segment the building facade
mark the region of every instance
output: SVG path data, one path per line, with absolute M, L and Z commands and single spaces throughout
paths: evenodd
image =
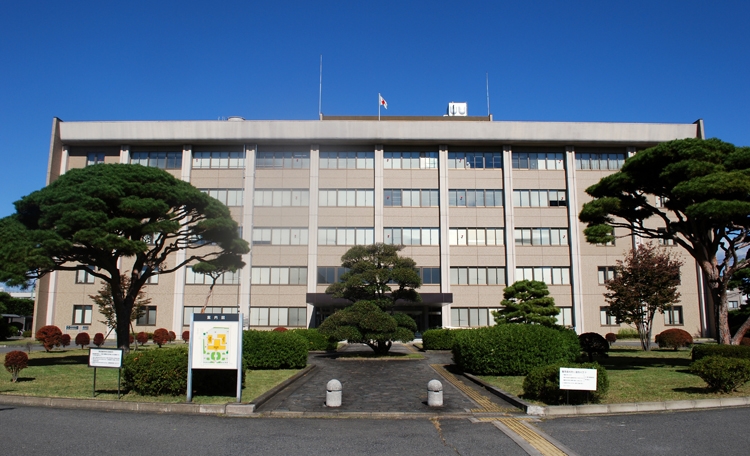
M 243 312 L 248 328 L 314 327 L 344 303 L 325 294 L 326 287 L 341 275 L 340 258 L 350 246 L 378 242 L 403 245 L 402 254 L 415 259 L 423 280 L 421 303 L 401 303 L 401 309 L 414 317 L 421 331 L 433 327 L 473 327 L 493 324 L 492 310 L 498 309 L 504 287 L 522 278 L 545 281 L 561 312 L 557 320 L 582 332 L 614 333 L 619 328 L 607 313 L 602 293 L 618 259 L 641 240 L 619 231 L 613 245 L 588 245 L 577 217 L 583 203 L 589 200 L 584 189 L 617 170 L 630 154 L 668 140 L 703 136 L 702 122 L 680 124 L 529 122 L 499 122 L 483 117 L 337 117 L 308 121 L 247 121 L 238 117 L 223 121 L 53 122 L 47 182 L 51 182 L 68 170 L 100 163 L 132 163 L 159 167 L 207 192 L 227 205 L 253 250 L 245 256 L 246 268 L 222 278 L 214 291 L 209 312 Z M 107 332 L 89 296 L 97 293 L 102 284 L 84 272 L 56 272 L 39 281 L 35 325 L 54 324 L 73 334 L 78 331 Z M 188 268 L 158 277 L 145 289 L 152 302 L 146 315 L 137 322 L 136 331 L 151 331 L 162 326 L 179 334 L 189 326 L 189 315 L 202 307 L 211 281 Z M 656 333 L 669 326 L 678 326 L 697 336 L 708 332 L 699 268 L 683 253 L 681 303 L 655 324 Z

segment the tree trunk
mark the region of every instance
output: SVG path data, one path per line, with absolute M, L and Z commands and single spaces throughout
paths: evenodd
M 371 341 L 367 343 L 374 351 L 376 355 L 381 356 L 387 355 L 393 343 L 389 340 L 378 340 L 376 341 Z
M 750 316 L 743 324 L 742 324 L 733 337 L 731 341 L 732 345 L 740 345 L 745 335 L 750 328 Z
M 732 344 L 734 343 L 732 339 L 728 321 L 728 307 L 726 297 L 726 290 L 722 290 L 718 283 L 709 283 L 712 287 L 710 291 L 714 302 L 717 331 L 717 342 L 720 344 Z
M 126 296 L 122 303 L 118 304 L 115 299 L 115 308 L 117 320 L 116 331 L 117 347 L 123 349 L 125 353 L 128 353 L 130 349 L 129 340 L 130 321 L 134 299 L 130 299 Z
M 650 338 L 651 340 L 650 328 L 648 328 L 645 322 L 642 320 L 638 322 L 637 321 L 636 325 L 643 351 L 650 351 Z

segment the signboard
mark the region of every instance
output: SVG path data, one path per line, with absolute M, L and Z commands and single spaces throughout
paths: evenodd
M 190 340 L 192 356 L 192 369 L 223 369 L 234 370 L 238 369 L 238 346 L 240 342 L 241 322 L 238 314 L 194 314 L 193 327 L 191 331 Z
M 597 391 L 597 369 L 592 369 L 560 368 L 559 373 L 560 390 L 576 390 Z
M 123 350 L 121 349 L 90 348 L 89 355 L 89 359 L 88 363 L 89 367 L 110 368 L 122 368 Z

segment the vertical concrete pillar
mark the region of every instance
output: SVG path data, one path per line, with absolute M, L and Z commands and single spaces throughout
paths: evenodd
M 251 297 L 252 243 L 254 200 L 254 190 L 255 162 L 257 149 L 257 145 L 248 145 L 244 145 L 245 157 L 244 179 L 243 192 L 243 208 L 241 224 L 242 228 L 242 236 L 251 246 L 251 250 L 241 258 L 246 265 L 240 271 L 239 309 L 243 314 L 243 327 L 248 327 L 250 319 Z
M 376 145 L 374 152 L 374 239 L 376 243 L 380 243 L 384 242 L 384 203 L 383 199 L 384 191 L 384 149 L 383 145 Z
M 516 260 L 516 254 L 514 234 L 515 221 L 514 217 L 513 194 L 514 185 L 513 183 L 512 160 L 512 150 L 511 146 L 507 145 L 503 147 L 503 179 L 504 229 L 505 255 L 506 285 L 512 284 L 515 280 Z
M 320 149 L 319 145 L 310 145 L 309 193 L 308 241 L 307 276 L 307 293 L 315 293 L 317 288 L 317 267 L 319 211 L 319 165 Z M 307 303 L 307 326 L 310 327 L 314 324 L 314 305 Z
M 449 188 L 448 169 L 448 145 L 440 145 L 438 154 L 439 190 L 439 219 L 440 241 L 440 285 L 441 293 L 451 293 L 450 274 L 450 260 L 449 227 L 450 222 L 449 213 L 449 199 L 448 192 Z M 448 328 L 451 324 L 451 313 L 452 303 L 444 303 L 441 310 L 442 326 Z
M 566 179 L 566 185 L 568 204 L 567 208 L 568 212 L 569 240 L 570 270 L 570 276 L 572 293 L 573 315 L 573 322 L 574 328 L 579 335 L 586 331 L 584 318 L 582 288 L 581 279 L 582 275 L 581 260 L 581 238 L 582 231 L 578 219 L 578 215 L 579 207 L 577 199 L 577 188 L 575 158 L 575 150 L 573 146 L 566 146 L 566 159 L 565 163 Z
M 174 273 L 173 311 L 172 322 L 172 330 L 178 335 L 182 333 L 183 327 L 183 318 L 185 287 L 185 268 L 182 268 Z M 184 145 L 182 152 L 181 172 L 180 179 L 186 182 L 190 182 L 192 167 L 192 145 Z M 185 250 L 181 249 L 176 252 L 175 257 L 176 264 L 180 264 L 184 262 L 187 254 Z M 121 149 L 121 161 L 123 156 Z

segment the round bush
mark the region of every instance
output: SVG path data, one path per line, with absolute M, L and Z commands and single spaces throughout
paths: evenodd
M 52 348 L 61 344 L 62 332 L 57 326 L 51 325 L 47 325 L 49 326 L 44 326 L 37 331 L 36 336 L 37 341 L 41 342 L 47 352 L 49 352 Z
M 688 332 L 678 328 L 671 328 L 673 329 L 668 329 L 662 332 L 655 337 L 655 341 L 659 346 L 661 348 L 671 348 L 675 350 L 682 347 L 690 347 L 693 343 L 693 338 Z
M 11 351 L 5 355 L 4 366 L 8 372 L 10 372 L 12 376 L 12 382 L 16 382 L 20 371 L 28 366 L 28 355 L 21 351 Z
M 525 324 L 505 324 L 495 326 L 459 331 L 455 336 L 455 341 L 452 349 L 454 361 L 461 370 L 478 375 L 526 375 L 532 368 L 563 362 L 573 362 L 581 352 L 576 333 L 572 330 L 550 328 L 539 325 Z
M 168 332 L 169 338 L 169 342 L 174 342 L 176 339 L 176 334 L 174 331 L 170 331 Z
M 709 356 L 693 363 L 690 368 L 691 372 L 697 375 L 707 383 L 710 389 L 724 393 L 728 393 L 735 390 L 750 380 L 750 360 L 738 358 L 727 358 L 719 356 Z
M 68 334 L 63 334 L 61 337 L 61 343 L 62 347 L 66 347 L 70 345 L 71 341 L 71 336 Z
M 136 336 L 136 338 L 137 342 L 141 345 L 143 345 L 148 342 L 149 338 L 147 333 L 145 332 L 139 332 Z
M 291 331 L 305 338 L 308 343 L 307 351 L 327 351 L 336 350 L 339 342 L 326 336 L 321 333 L 315 328 L 311 328 L 309 329 L 295 329 Z
M 153 342 L 159 346 L 160 348 L 169 341 L 169 333 L 167 329 L 163 328 L 159 328 L 154 332 L 153 337 Z
M 281 332 L 249 330 L 243 332 L 243 357 L 248 369 L 300 369 L 307 365 L 308 343 L 304 337 L 292 331 Z
M 97 346 L 97 347 L 101 347 L 104 343 L 104 335 L 101 333 L 96 333 L 94 336 L 93 340 L 93 344 Z
M 607 356 L 607 352 L 609 351 L 609 344 L 606 339 L 597 333 L 590 332 L 588 333 L 584 333 L 578 336 L 579 341 L 581 348 L 588 356 L 590 362 L 593 362 L 594 353 L 602 356 Z
M 605 336 L 606 341 L 610 344 L 610 346 L 617 341 L 617 335 L 613 333 L 609 332 L 611 333 L 607 333 Z
M 85 346 L 90 344 L 90 338 L 89 334 L 85 332 L 82 332 L 77 334 L 75 339 L 75 343 L 77 346 L 81 346 L 83 350 Z
M 462 330 L 440 329 L 432 329 L 426 331 L 422 334 L 423 348 L 427 350 L 452 350 L 456 333 Z
M 181 336 L 182 340 L 186 343 L 188 343 L 190 336 L 190 331 L 188 330 L 184 330 L 186 331 L 183 331 Z
M 607 371 L 597 363 L 576 364 L 572 363 L 557 363 L 552 365 L 533 368 L 523 381 L 524 398 L 540 400 L 549 405 L 565 403 L 580 404 L 589 401 L 595 403 L 599 402 L 607 393 L 609 386 Z M 560 367 L 572 368 L 597 369 L 597 391 L 562 390 L 559 387 L 559 371 Z

